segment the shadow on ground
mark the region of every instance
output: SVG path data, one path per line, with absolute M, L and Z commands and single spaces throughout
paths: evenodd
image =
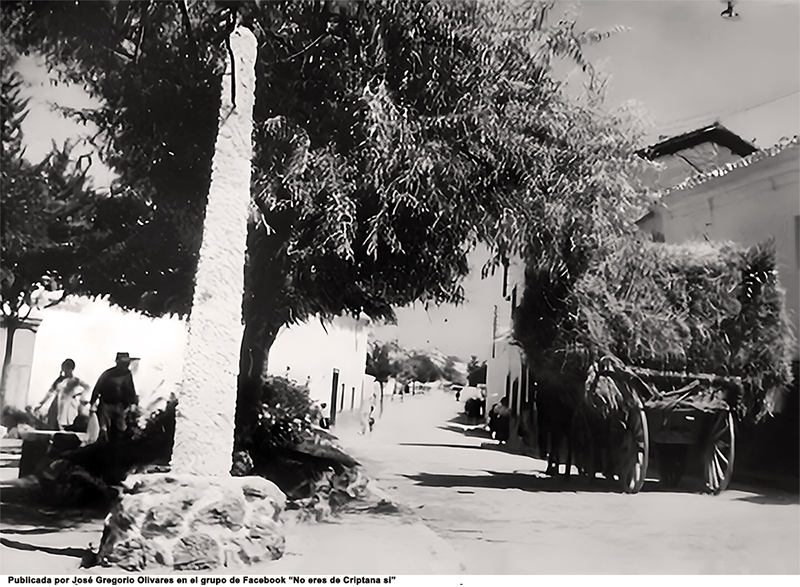
M 757 504 L 772 505 L 797 505 L 800 501 L 800 497 L 796 494 L 781 493 L 783 494 L 771 495 L 767 495 L 759 494 L 736 498 L 736 501 L 743 501 Z
M 23 551 L 32 551 L 59 556 L 65 556 L 79 559 L 83 562 L 88 562 L 94 556 L 91 550 L 87 548 L 61 547 L 52 547 L 28 544 L 23 542 L 0 537 L 0 545 L 4 546 L 8 548 Z
M 794 478 L 782 479 L 749 478 L 747 474 L 734 473 L 734 477 L 729 489 L 744 491 L 754 495 L 736 499 L 759 504 L 796 504 L 800 502 L 798 484 Z M 600 477 L 590 482 L 586 477 L 574 475 L 567 477 L 562 475 L 550 477 L 541 475 L 538 480 L 525 479 L 517 484 L 508 486 L 530 491 L 557 491 L 620 492 L 617 482 Z M 651 463 L 651 470 L 655 471 L 654 479 L 648 479 L 641 491 L 659 493 L 706 493 L 704 481 L 697 472 L 688 472 L 677 486 L 667 486 L 657 478 L 658 466 Z M 475 425 L 475 421 L 462 413 L 449 420 L 447 424 L 437 428 L 465 436 L 480 436 L 489 439 L 490 435 L 483 426 Z M 491 450 L 529 457 L 534 460 L 541 461 L 539 457 L 508 445 L 490 441 L 479 446 L 441 443 L 431 444 L 404 443 L 403 446 L 422 446 L 456 448 L 467 448 L 475 450 Z M 475 487 L 506 487 L 501 483 L 487 482 L 485 477 L 476 475 L 475 479 L 481 479 Z M 442 486 L 453 486 L 442 482 Z
M 464 475 L 443 475 L 431 473 L 422 473 L 404 476 L 420 486 L 460 488 L 516 489 L 532 492 L 585 492 L 622 493 L 617 481 L 600 477 L 590 480 L 584 476 L 572 475 L 568 477 L 563 475 L 548 476 L 540 472 L 523 472 L 515 473 L 484 471 L 488 474 Z M 746 491 L 752 495 L 734 498 L 737 500 L 766 505 L 796 505 L 800 500 L 799 496 L 785 493 L 766 494 L 753 487 L 739 487 L 735 485 L 730 488 L 734 490 Z M 655 479 L 647 479 L 641 493 L 684 494 L 705 492 L 702 479 L 685 478 L 677 488 L 668 486 Z M 452 448 L 476 448 L 456 445 Z
M 45 534 L 59 529 L 74 528 L 92 522 L 102 521 L 109 511 L 109 504 L 105 503 L 78 508 L 74 507 L 55 507 L 48 505 L 42 500 L 38 484 L 27 482 L 24 478 L 4 484 L 0 489 L 0 508 L 2 508 L 2 526 L 0 526 L 0 534 Z M 17 526 L 33 528 L 13 528 Z
M 405 476 L 414 481 L 419 485 L 433 487 L 515 489 L 534 492 L 563 492 L 567 491 L 576 492 L 619 492 L 618 486 L 615 482 L 600 478 L 590 481 L 582 477 L 548 476 L 538 472 L 528 473 L 513 473 L 489 471 L 484 472 L 488 474 L 464 475 L 443 475 L 427 473 Z
M 586 476 L 572 475 L 568 477 L 563 475 L 549 476 L 541 472 L 499 472 L 486 470 L 486 474 L 466 475 L 445 475 L 426 473 L 404 476 L 421 486 L 436 487 L 465 488 L 515 489 L 532 492 L 585 492 L 622 493 L 617 481 L 600 477 L 590 480 Z M 701 479 L 685 478 L 677 488 L 668 486 L 655 479 L 647 479 L 641 492 L 646 493 L 664 493 L 681 494 L 706 492 Z M 781 493 L 774 495 L 756 493 L 749 496 L 737 498 L 737 500 L 763 504 L 798 504 L 798 496 Z M 758 490 L 752 488 L 742 489 L 750 492 Z
M 448 420 L 448 423 L 455 424 L 459 424 L 463 426 L 479 426 L 485 423 L 483 417 L 472 417 L 463 412 L 461 412 L 452 418 Z
M 35 504 L 22 504 L 8 503 L 4 502 L 0 505 L 2 512 L 2 524 L 0 528 L 0 534 L 6 535 L 11 534 L 44 534 L 63 529 L 74 529 L 86 524 L 101 522 L 107 513 L 107 509 L 74 509 L 50 508 Z M 18 526 L 24 528 L 14 528 Z
M 447 425 L 442 426 L 438 426 L 439 429 L 462 434 L 465 436 L 474 437 L 479 437 L 489 439 L 491 438 L 491 433 L 482 426 L 471 426 L 467 427 L 463 426 Z
M 424 443 L 404 442 L 402 443 L 398 443 L 398 446 L 413 447 L 428 447 L 451 448 L 460 449 L 483 450 L 492 450 L 486 447 L 473 445 L 463 444 L 435 443 Z

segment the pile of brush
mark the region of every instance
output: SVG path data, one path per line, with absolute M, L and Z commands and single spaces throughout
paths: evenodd
M 579 401 L 590 366 L 603 356 L 614 356 L 626 365 L 663 371 L 701 373 L 741 377 L 743 390 L 737 410 L 741 416 L 758 419 L 769 411 L 769 395 L 783 392 L 791 379 L 791 353 L 796 343 L 784 306 L 784 292 L 777 280 L 775 248 L 771 241 L 748 248 L 728 243 L 693 243 L 674 246 L 639 239 L 622 241 L 596 254 L 586 270 L 577 279 L 547 267 L 529 267 L 526 273 L 526 289 L 514 314 L 514 338 L 524 349 L 538 384 L 561 392 L 566 402 L 575 406 Z

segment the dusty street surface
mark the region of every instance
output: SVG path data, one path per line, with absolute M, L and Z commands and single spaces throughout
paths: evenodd
M 435 389 L 422 396 L 406 397 L 404 402 L 386 400 L 384 413 L 370 436 L 359 436 L 350 428 L 335 431 L 393 498 L 411 507 L 424 522 L 454 548 L 468 574 L 706 574 L 800 574 L 800 509 L 798 495 L 734 485 L 719 496 L 703 495 L 683 486 L 674 490 L 663 490 L 656 481 L 648 482 L 641 493 L 632 496 L 619 493 L 615 486 L 601 482 L 591 486 L 545 477 L 543 461 L 480 447 L 487 439 L 467 436 L 452 422 L 463 407 L 450 394 Z
M 326 524 L 287 524 L 287 552 L 282 560 L 237 572 L 248 574 L 420 574 L 424 575 L 485 574 L 702 574 L 707 573 L 800 574 L 800 507 L 797 495 L 735 485 L 718 497 L 700 494 L 687 487 L 667 492 L 651 481 L 639 495 L 622 495 L 613 484 L 579 485 L 545 477 L 543 461 L 494 450 L 485 438 L 465 435 L 462 427 L 450 422 L 462 409 L 452 396 L 436 389 L 425 394 L 389 402 L 372 435 L 360 436 L 352 413 L 343 418 L 335 432 L 392 498 L 411 511 L 411 515 L 347 514 Z M 42 508 L 18 508 L 4 503 L 0 524 L 0 574 L 117 574 L 120 569 L 79 569 L 80 563 L 99 542 L 102 531 L 102 515 L 76 512 L 69 516 Z

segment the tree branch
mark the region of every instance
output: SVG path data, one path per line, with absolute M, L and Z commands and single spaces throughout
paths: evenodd
M 67 294 L 66 288 L 61 292 L 61 296 L 58 300 L 54 300 L 45 305 L 44 308 L 49 308 L 56 305 L 60 303 L 66 298 Z
M 192 48 L 193 57 L 196 59 L 198 54 L 196 41 L 192 27 L 186 0 L 181 0 L 179 3 L 180 10 L 182 15 L 187 37 L 188 37 Z
M 149 5 L 149 1 L 141 3 L 141 12 L 140 29 L 139 40 L 138 40 L 134 54 L 134 62 L 138 64 L 138 60 L 141 48 L 144 38 L 145 31 L 147 22 L 147 18 Z
M 279 60 L 273 63 L 284 63 L 292 60 L 301 55 L 305 52 L 309 50 L 317 44 L 324 38 L 329 35 L 326 33 L 320 34 L 320 36 L 305 47 L 293 54 L 285 58 Z

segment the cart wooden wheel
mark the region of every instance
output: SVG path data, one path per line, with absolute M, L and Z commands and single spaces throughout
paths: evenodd
M 635 402 L 630 407 L 626 422 L 626 427 L 620 459 L 620 467 L 618 478 L 624 492 L 629 494 L 638 493 L 644 485 L 647 471 L 649 456 L 649 433 L 644 408 L 639 400 L 635 397 Z
M 716 495 L 725 490 L 730 482 L 733 471 L 735 452 L 735 437 L 733 416 L 731 412 L 723 412 L 715 416 L 706 448 L 704 464 L 704 476 L 707 490 Z

